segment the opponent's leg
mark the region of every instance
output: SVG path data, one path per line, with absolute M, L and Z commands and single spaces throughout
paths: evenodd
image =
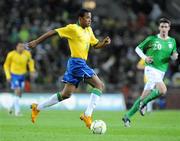
M 124 123 L 125 128 L 126 127 L 130 127 L 130 119 L 138 110 L 140 105 L 141 99 L 141 97 L 138 97 L 136 101 L 135 101 L 133 105 L 130 109 L 124 116 L 122 119 Z M 144 96 L 148 94 L 150 91 L 148 90 L 144 90 L 141 95 L 141 96 L 144 95 Z
M 156 83 L 156 88 L 152 90 L 151 91 L 149 95 L 145 98 L 143 99 L 141 104 L 140 105 L 140 114 L 141 112 L 141 111 L 144 107 L 145 105 L 146 107 L 147 103 L 159 97 L 160 96 L 165 94 L 167 90 L 166 86 L 165 86 L 164 82 L 160 82 Z
M 122 119 L 123 123 L 124 121 L 124 126 L 126 127 L 130 127 L 130 118 L 136 113 L 139 108 L 140 101 L 140 97 L 138 97 L 136 101 L 134 103 L 130 110 L 126 113 Z

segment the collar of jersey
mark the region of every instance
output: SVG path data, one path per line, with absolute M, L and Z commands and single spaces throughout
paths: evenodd
M 156 36 L 162 40 L 168 40 L 169 38 L 169 37 L 168 35 L 166 39 L 162 39 L 160 36 L 160 34 L 156 34 L 158 35 Z

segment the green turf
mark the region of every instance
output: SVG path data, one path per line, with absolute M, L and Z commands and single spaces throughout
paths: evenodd
M 7 114 L 5 110 L 0 109 L 0 141 L 180 141 L 180 111 L 155 111 L 143 117 L 140 116 L 139 113 L 132 119 L 132 128 L 124 128 L 121 119 L 123 113 L 121 112 L 96 111 L 94 115 L 94 119 L 101 119 L 105 121 L 107 125 L 107 132 L 103 135 L 95 135 L 91 133 L 79 119 L 80 111 L 42 111 L 36 123 L 32 124 L 30 120 L 30 111 L 24 110 L 23 113 L 24 115 L 21 117 L 15 117 Z

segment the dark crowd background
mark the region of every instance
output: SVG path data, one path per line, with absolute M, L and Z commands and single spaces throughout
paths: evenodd
M 180 45 L 180 16 L 177 8 L 180 4 L 179 0 L 110 0 L 112 1 L 104 0 L 88 0 L 84 1 L 80 0 L 1 0 L 0 3 L 0 79 L 0 91 L 10 90 L 9 89 L 3 69 L 3 65 L 6 56 L 9 51 L 13 50 L 18 42 L 28 42 L 36 38 L 49 30 L 64 26 L 70 23 L 75 23 L 77 19 L 77 14 L 78 10 L 85 6 L 85 2 L 94 2 L 89 4 L 97 6 L 92 10 L 93 18 L 92 27 L 97 38 L 101 39 L 108 35 L 112 40 L 111 45 L 103 49 L 97 50 L 91 49 L 89 56 L 88 63 L 96 72 L 106 85 L 105 92 L 112 92 L 110 93 L 122 92 L 127 96 L 133 93 L 139 92 L 143 87 L 143 71 L 137 69 L 136 65 L 140 58 L 136 54 L 134 50 L 137 45 L 149 35 L 158 33 L 158 29 L 157 22 L 160 17 L 168 17 L 172 22 L 170 36 L 176 38 L 178 49 Z M 31 51 L 36 64 L 36 76 L 32 81 L 27 73 L 25 91 L 30 92 L 49 92 L 56 91 L 63 86 L 61 80 L 66 68 L 66 63 L 70 53 L 68 46 L 67 41 L 56 36 L 55 36 L 47 40 Z M 169 88 L 180 87 L 180 58 L 176 61 L 170 61 L 170 66 L 165 78 L 165 81 Z M 85 92 L 90 88 L 83 84 L 78 88 L 77 92 Z

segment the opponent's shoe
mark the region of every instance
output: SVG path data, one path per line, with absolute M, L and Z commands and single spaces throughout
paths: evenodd
M 131 122 L 129 118 L 125 116 L 122 118 L 122 122 L 123 121 L 125 127 L 130 127 L 130 122 Z
M 32 102 L 31 108 L 32 110 L 31 115 L 31 119 L 34 124 L 35 122 L 37 117 L 40 111 L 38 110 L 37 109 L 37 104 L 33 103 Z
M 80 115 L 80 119 L 84 121 L 87 127 L 90 128 L 90 127 L 92 123 L 92 117 L 90 116 L 85 116 L 85 114 L 84 113 Z
M 147 105 L 146 105 L 141 102 L 140 103 L 139 107 L 139 111 L 142 117 L 143 116 L 144 116 L 147 110 Z

